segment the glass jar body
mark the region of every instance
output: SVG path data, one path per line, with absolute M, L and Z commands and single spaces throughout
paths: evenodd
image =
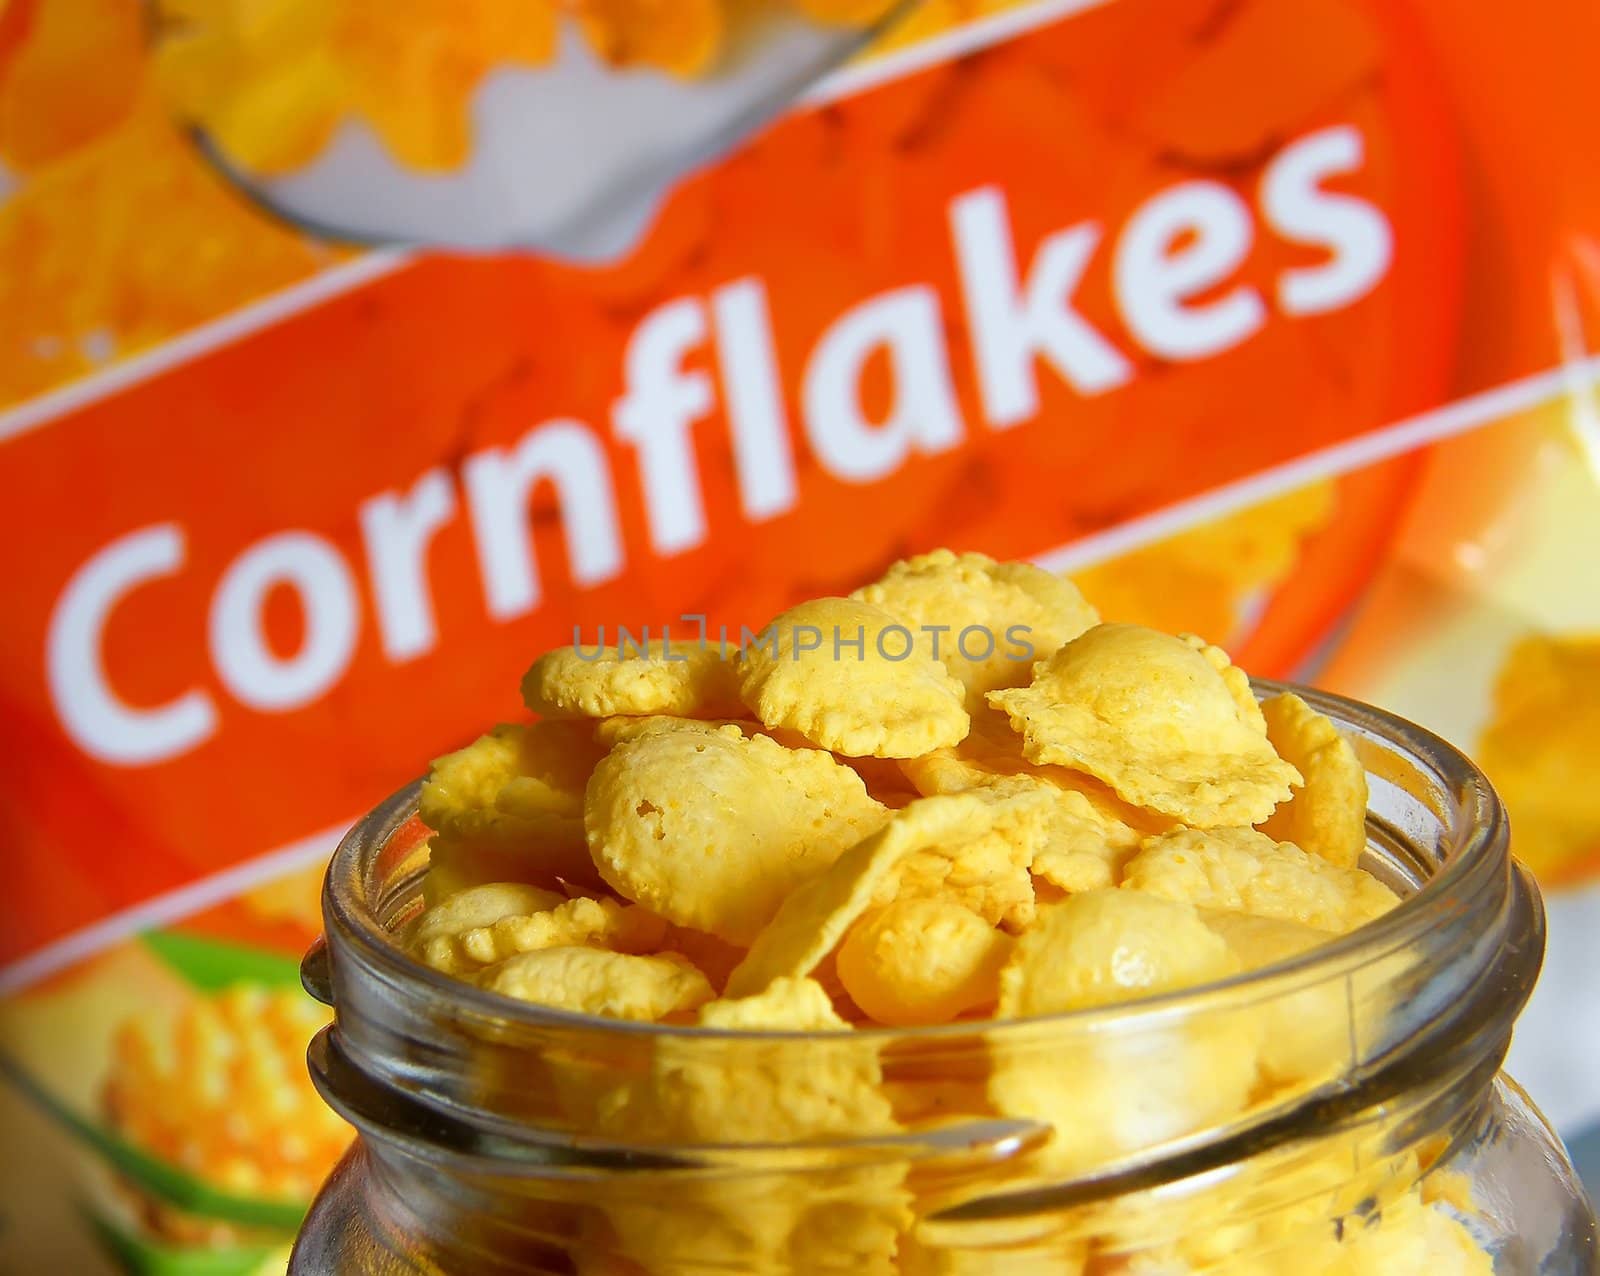
M 1114 1205 L 1092 1211 L 1043 1207 L 1002 1218 L 952 1223 L 877 1255 L 847 1252 L 860 1223 L 836 1187 L 776 1171 L 745 1176 L 737 1191 L 690 1186 L 681 1202 L 680 1227 L 667 1222 L 685 1189 L 666 1176 L 619 1195 L 608 1216 L 605 1187 L 503 1185 L 498 1210 L 458 1213 L 463 1199 L 424 1182 L 425 1168 L 356 1144 L 319 1195 L 296 1248 L 288 1276 L 508 1276 L 513 1273 L 690 1276 L 843 1270 L 890 1273 L 1026 1273 L 1047 1276 L 1294 1272 L 1295 1276 L 1598 1276 L 1600 1268 L 1592 1210 L 1558 1140 L 1515 1084 L 1500 1076 L 1471 1110 L 1451 1146 L 1421 1173 L 1404 1165 L 1372 1174 L 1372 1195 L 1353 1200 L 1349 1189 L 1324 1195 L 1324 1208 L 1303 1201 L 1256 1215 L 1246 1224 L 1227 1220 L 1226 1191 L 1171 1192 L 1172 1202 L 1136 1210 L 1119 1223 Z M 763 1246 L 755 1215 L 805 1199 L 832 1203 L 839 1251 L 821 1234 L 805 1248 L 790 1234 L 779 1247 Z M 1113 1250 L 1103 1247 L 1107 1231 L 1121 1228 L 1127 1239 Z M 812 1212 L 814 1227 L 829 1227 L 827 1203 Z M 853 1206 L 870 1213 L 870 1192 L 857 1192 Z M 719 1199 L 728 1210 L 706 1209 Z
M 1204 988 L 1045 1019 L 819 1033 L 743 1033 L 598 1020 L 510 1001 L 417 964 L 394 939 L 418 912 L 428 833 L 417 820 L 415 785 L 374 810 L 338 848 L 323 899 L 328 945 L 306 959 L 306 985 L 337 1013 L 308 1056 L 317 1087 L 363 1136 L 315 1204 L 292 1257 L 291 1276 L 488 1276 L 516 1272 L 657 1276 L 832 1272 L 925 1276 L 1007 1272 L 1101 1276 L 1436 1274 L 1440 1276 L 1600 1276 L 1593 1212 L 1558 1141 L 1499 1066 L 1543 954 L 1543 918 L 1533 881 L 1509 859 L 1504 811 L 1479 772 L 1444 741 L 1369 707 L 1296 688 L 1350 738 L 1369 775 L 1368 868 L 1409 898 L 1382 918 L 1301 956 Z

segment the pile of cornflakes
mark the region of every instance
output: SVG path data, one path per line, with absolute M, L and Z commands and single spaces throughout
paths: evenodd
M 904 561 L 848 598 L 817 598 L 782 613 L 737 651 L 710 644 L 556 649 L 537 659 L 522 684 L 534 721 L 502 727 L 435 763 L 421 793 L 421 817 L 434 831 L 423 911 L 404 939 L 422 963 L 502 995 L 582 1014 L 673 1024 L 815 1033 L 1052 1015 L 1204 984 L 1281 960 L 1358 927 L 1396 905 L 1396 894 L 1357 864 L 1365 847 L 1366 772 L 1334 724 L 1291 693 L 1258 704 L 1246 677 L 1217 646 L 1135 625 L 1104 623 L 1072 584 L 1033 566 L 941 551 Z M 1078 1173 L 1226 1119 L 1272 1088 L 1321 1081 L 1337 1070 L 1347 1011 L 1341 990 L 1310 989 L 1241 1021 L 1179 1025 L 1152 1049 L 1148 1038 L 1041 1051 L 995 1044 L 980 1074 L 951 1079 L 953 1111 L 1031 1118 L 1054 1128 L 1043 1157 L 1053 1172 Z M 775 1044 L 770 1061 L 715 1062 L 672 1037 L 656 1045 L 647 1075 L 583 1100 L 597 1131 L 682 1142 L 789 1141 L 893 1131 L 911 1122 L 870 1038 L 801 1061 Z M 835 1237 L 832 1261 L 902 1261 L 898 1270 L 953 1270 L 908 1230 L 901 1182 L 892 1179 L 857 1193 L 878 1206 Z M 724 1188 L 689 1224 L 642 1206 L 609 1210 L 614 1243 L 650 1271 L 673 1271 L 664 1229 L 687 1227 L 686 1246 L 732 1224 Z M 1455 1220 L 1418 1207 L 1429 1271 L 1488 1272 Z M 739 1262 L 789 1271 L 774 1255 L 806 1229 L 791 1210 L 762 1230 L 741 1209 Z M 1330 1233 L 1323 1258 L 1374 1271 Z M 1188 1250 L 1167 1271 L 1205 1270 Z

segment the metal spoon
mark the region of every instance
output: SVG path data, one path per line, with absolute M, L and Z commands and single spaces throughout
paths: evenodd
M 919 0 L 902 0 L 864 28 L 820 26 L 776 3 L 744 18 L 712 73 L 690 81 L 647 68 L 613 68 L 597 57 L 573 22 L 564 23 L 554 61 L 539 68 L 506 65 L 491 72 L 479 86 L 472 104 L 474 145 L 469 161 L 451 174 L 419 173 L 397 164 L 364 121 L 348 118 L 316 160 L 288 175 L 255 175 L 232 161 L 198 123 L 189 127 L 196 144 L 219 173 L 263 208 L 319 236 L 373 244 L 417 244 L 469 250 L 525 249 L 582 263 L 604 263 L 626 254 L 644 233 L 667 193 L 682 176 L 716 159 L 783 111 L 803 92 L 916 6 Z

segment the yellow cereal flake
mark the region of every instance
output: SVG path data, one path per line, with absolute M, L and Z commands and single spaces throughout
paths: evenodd
M 1001 975 L 998 1014 L 1002 1019 L 1046 1015 L 1150 995 L 1227 977 L 1239 968 L 1225 941 L 1208 929 L 1194 908 L 1178 901 L 1114 890 L 1086 891 L 1040 910 L 1035 926 L 1019 939 Z
M 516 879 L 553 887 L 560 879 L 590 886 L 598 883 L 583 837 L 583 797 L 589 774 L 602 753 L 587 724 L 542 721 L 529 724 L 499 726 L 467 747 L 435 760 L 422 789 L 418 808 L 423 822 L 438 832 L 431 849 L 434 862 L 461 884 Z
M 1030 1118 L 1053 1127 L 1053 1137 L 1041 1156 L 1044 1167 L 1069 1174 L 1108 1167 L 1133 1154 L 1225 1121 L 1246 1108 L 1256 1081 L 1258 1033 L 1253 1023 L 1239 1015 L 1206 1021 L 1145 1027 L 1137 1032 L 1054 1044 L 1047 1036 L 1007 1043 L 997 1051 L 988 1091 L 992 1104 L 1003 1115 Z
M 586 798 L 585 821 L 591 853 L 602 877 L 617 892 L 676 924 L 708 932 L 736 945 L 752 942 L 795 889 L 824 870 L 846 849 L 880 828 L 889 813 L 868 795 L 858 775 L 820 749 L 789 750 L 766 736 L 747 737 L 735 726 L 708 733 L 697 730 L 663 730 L 621 743 L 596 767 Z
M 1260 1064 L 1264 1078 L 1275 1086 L 1322 1078 L 1339 1070 L 1346 1060 L 1350 1030 L 1350 1011 L 1343 983 L 1318 979 L 1299 992 L 1279 994 L 1259 1004 L 1262 1021 Z M 1293 921 L 1248 914 L 1200 909 L 1205 925 L 1224 940 L 1243 971 L 1255 970 L 1291 959 L 1334 938 L 1332 933 Z
M 970 909 L 946 898 L 901 899 L 862 917 L 848 932 L 837 953 L 837 968 L 841 983 L 853 1002 L 877 1022 L 892 1025 L 945 1022 L 971 1010 L 993 1005 L 998 995 L 999 972 L 1009 956 L 1013 940 Z
M 458 935 L 472 929 L 489 926 L 505 917 L 522 916 L 555 908 L 568 899 L 561 893 L 518 882 L 494 882 L 455 891 L 429 907 L 417 920 L 410 934 L 412 947 L 419 949 L 434 939 Z
M 996 777 L 1022 773 L 1067 772 L 1062 768 L 1036 768 L 1023 756 L 1021 740 L 1002 711 L 982 704 L 970 708 L 970 731 L 959 743 L 898 761 L 898 766 L 918 791 L 926 796 L 960 791 L 992 783 Z
M 627 740 L 665 730 L 697 730 L 708 734 L 726 726 L 738 726 L 745 735 L 757 733 L 760 729 L 759 724 L 752 721 L 724 718 L 702 719 L 681 717 L 667 714 L 638 716 L 618 715 L 597 720 L 594 728 L 595 740 L 607 750 Z
M 0 203 L 0 314 L 6 315 L 6 339 L 0 342 L 0 397 L 15 402 L 99 367 L 108 358 L 142 350 L 332 265 L 343 255 L 261 216 L 222 184 L 179 130 L 158 95 L 145 86 L 131 112 L 108 130 L 38 171 Z
M 1513 852 L 1542 875 L 1575 877 L 1600 865 L 1600 785 L 1595 784 L 1593 759 L 1600 755 L 1600 634 L 1557 636 L 1533 634 L 1512 645 L 1495 683 L 1493 715 L 1479 742 L 1477 757 L 1511 812 Z
M 553 718 L 665 715 L 687 718 L 726 718 L 739 716 L 741 711 L 732 667 L 715 644 L 658 640 L 634 646 L 620 640 L 615 645 L 590 647 L 570 646 L 555 649 L 537 658 L 522 680 L 522 699 L 534 713 Z
M 1099 617 L 1072 582 L 1024 562 L 998 562 L 980 553 L 959 554 L 942 549 L 894 564 L 878 582 L 856 591 L 852 597 L 889 612 L 915 632 L 928 632 L 935 642 L 934 652 L 966 689 L 969 699 L 976 703 L 990 690 L 1027 684 L 1034 664 L 1098 622 Z
M 1069 892 L 1117 884 L 1122 865 L 1146 835 L 1165 830 L 1171 822 L 1123 802 L 1103 782 L 1060 766 L 1035 766 L 1022 755 L 1022 741 L 1002 712 L 985 706 L 973 709 L 971 732 L 959 745 L 898 763 L 917 790 L 926 795 L 989 788 L 1013 791 L 1028 784 L 1046 783 L 1060 794 L 1050 810 L 1045 838 L 1032 854 L 1031 871 L 1037 876 Z
M 1031 686 L 988 693 L 989 703 L 1004 710 L 1023 737 L 1024 753 L 1031 762 L 1066 766 L 1101 779 L 1126 802 L 1205 828 L 1263 820 L 1302 777 L 1276 755 L 1266 737 L 1246 718 L 1221 674 L 1204 655 L 1180 639 L 1137 626 L 1108 624 L 1091 629 L 1038 666 Z
M 693 1022 L 700 1028 L 743 1036 L 689 1040 L 670 1035 L 654 1043 L 647 1077 L 617 1087 L 601 1099 L 595 1118 L 601 1130 L 654 1141 L 694 1144 L 779 1143 L 890 1132 L 898 1128 L 882 1085 L 882 1070 L 875 1045 L 854 1038 L 850 1024 L 837 1013 L 821 985 L 810 979 L 779 978 L 756 996 L 712 1001 L 701 1007 Z M 806 1038 L 777 1035 L 763 1041 L 761 1034 L 823 1034 Z
M 1068 788 L 1055 780 L 1019 776 L 994 786 L 1003 791 L 1007 785 L 1029 785 L 1047 798 L 1040 810 L 1042 826 L 1028 865 L 1032 874 L 1065 891 L 1076 892 L 1118 885 L 1126 861 L 1137 851 L 1148 831 L 1148 824 L 1095 780 L 1074 776 Z
M 1258 828 L 1276 841 L 1292 842 L 1304 850 L 1340 867 L 1355 868 L 1366 846 L 1366 815 L 1368 792 L 1365 771 L 1351 745 L 1328 718 L 1314 710 L 1297 696 L 1286 692 L 1262 704 L 1268 738 L 1281 757 L 1299 771 L 1305 783 Z
M 1396 895 L 1369 873 L 1328 863 L 1290 843 L 1280 843 L 1251 828 L 1183 829 L 1149 838 L 1126 868 L 1122 887 L 1189 903 L 1201 908 L 1240 912 L 1297 923 L 1332 933 L 1344 933 L 1381 915 L 1399 903 Z
M 991 924 L 1003 924 L 1012 930 L 1024 928 L 1033 918 L 1035 902 L 1029 868 L 1037 853 L 1050 847 L 1056 834 L 1059 791 L 1049 784 L 1018 775 L 953 796 L 977 800 L 990 808 L 990 824 L 972 835 L 950 837 L 911 851 L 880 884 L 873 901 L 879 905 L 899 898 L 943 897 L 969 908 Z
M 821 985 L 811 978 L 781 976 L 770 981 L 760 992 L 742 996 L 730 995 L 701 1007 L 697 1022 L 702 1026 L 730 1032 L 772 1031 L 793 1032 L 848 1030 L 849 1024 L 840 1017 Z
M 1192 633 L 1181 633 L 1180 639 L 1197 651 L 1217 670 L 1234 701 L 1242 719 L 1262 734 L 1267 734 L 1267 728 L 1260 703 L 1254 695 L 1248 675 L 1234 664 L 1225 650 Z
M 1469 1229 L 1440 1206 L 1422 1204 L 1419 1193 L 1414 1191 L 1389 1204 L 1364 1227 L 1352 1227 L 1346 1243 L 1328 1265 L 1317 1269 L 1317 1276 L 1374 1276 L 1379 1273 L 1400 1272 L 1426 1273 L 1430 1276 L 1494 1276 L 1494 1259 L 1476 1241 Z
M 648 1276 L 697 1271 L 753 1274 L 862 1272 L 863 1276 L 895 1276 L 894 1255 L 899 1235 L 911 1223 L 902 1165 L 889 1164 L 808 1172 L 804 1191 L 787 1190 L 765 1175 L 727 1175 L 698 1179 L 666 1179 L 653 1183 L 643 1175 L 631 1175 L 628 1193 L 609 1193 L 603 1206 L 616 1248 L 630 1265 L 580 1270 L 587 1276 Z
M 851 599 L 823 598 L 800 604 L 771 621 L 739 655 L 740 689 L 743 701 L 766 727 L 791 729 L 823 748 L 849 756 L 912 757 L 958 742 L 968 733 L 969 717 L 963 706 L 964 688 L 931 653 L 931 643 L 884 609 Z
M 656 1021 L 693 1011 L 716 997 L 707 979 L 684 958 L 673 955 L 634 955 L 581 946 L 556 946 L 517 954 L 486 970 L 481 977 L 482 987 L 502 995 L 572 1012 L 629 1020 Z
M 1067 1171 L 1109 1165 L 1122 1156 L 1206 1126 L 1244 1108 L 1256 1076 L 1257 1022 L 1244 1018 L 1227 1022 L 1220 1015 L 1202 1023 L 1142 1024 L 1134 1031 L 1063 1040 L 1049 1033 L 1020 1036 L 997 1045 L 988 1092 L 997 1112 L 1032 1118 L 1054 1127 L 1045 1163 Z M 998 1015 L 1003 1018 L 1038 1016 L 1106 1005 L 1225 978 L 1239 968 L 1226 943 L 1207 928 L 1191 906 L 1118 891 L 1090 891 L 1042 909 L 1034 927 L 1019 939 L 1001 976 Z
M 539 892 L 546 900 L 528 900 L 532 907 L 504 909 L 495 916 L 493 907 L 476 909 L 467 917 L 438 918 L 464 897 L 496 888 L 486 887 L 450 898 L 423 915 L 412 947 L 423 962 L 447 973 L 469 974 L 519 954 L 552 947 L 584 945 L 631 953 L 647 953 L 664 945 L 667 923 L 637 906 L 625 906 L 612 899 L 550 897 L 548 892 Z
M 780 979 L 806 977 L 834 949 L 853 922 L 872 905 L 876 891 L 904 858 L 925 847 L 969 841 L 993 827 L 993 814 L 988 804 L 968 796 L 921 799 L 898 812 L 877 831 L 839 855 L 832 865 L 788 894 L 769 923 L 755 939 L 744 960 L 728 979 L 727 996 L 738 998 L 759 995 Z
M 1058 1211 L 1032 1211 L 995 1218 L 973 1218 L 956 1221 L 922 1219 L 901 1244 L 898 1257 L 902 1276 L 989 1276 L 998 1272 L 1010 1276 L 1079 1276 L 1086 1268 L 1088 1244 Z

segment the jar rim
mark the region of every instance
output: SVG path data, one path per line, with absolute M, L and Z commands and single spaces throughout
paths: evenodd
M 1111 1004 L 1024 1018 L 972 1020 L 899 1027 L 863 1025 L 832 1032 L 718 1028 L 614 1019 L 544 1006 L 496 993 L 437 971 L 407 953 L 365 898 L 361 856 L 380 846 L 417 811 L 418 779 L 369 811 L 341 840 L 324 879 L 323 897 L 325 933 L 357 948 L 370 971 L 400 985 L 418 985 L 453 1001 L 457 1010 L 509 1025 L 603 1032 L 620 1039 L 669 1039 L 740 1042 L 825 1041 L 845 1037 L 879 1044 L 924 1043 L 1060 1027 L 1080 1031 L 1099 1023 L 1127 1023 L 1222 1010 L 1349 973 L 1380 960 L 1468 910 L 1468 901 L 1510 870 L 1508 821 L 1502 804 L 1483 772 L 1457 748 L 1428 730 L 1383 709 L 1336 694 L 1285 682 L 1251 679 L 1258 699 L 1291 692 L 1334 721 L 1347 735 L 1370 736 L 1400 748 L 1426 768 L 1453 808 L 1448 840 L 1437 868 L 1393 909 L 1354 930 L 1282 960 L 1216 981 Z M 329 1000 L 308 973 L 307 985 L 321 1000 Z

